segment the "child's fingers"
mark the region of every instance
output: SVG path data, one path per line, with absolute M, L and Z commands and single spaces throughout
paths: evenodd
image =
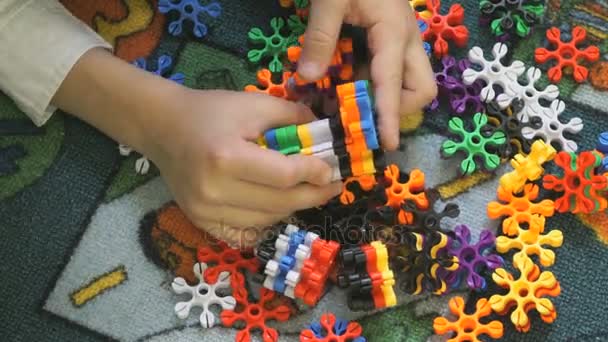
M 298 63 L 298 73 L 305 79 L 311 81 L 315 81 L 324 75 L 334 52 L 344 18 L 348 0 L 312 0 L 309 19 L 305 35 L 305 39 L 301 57 Z
M 255 98 L 245 103 L 254 105 L 250 108 L 243 108 L 244 111 L 248 111 L 255 112 L 255 115 L 249 116 L 244 116 L 248 122 L 243 122 L 243 126 L 251 128 L 249 132 L 253 136 L 244 138 L 254 140 L 261 134 L 270 129 L 281 127 L 293 124 L 303 124 L 315 120 L 315 117 L 310 108 L 302 104 L 263 94 L 245 93 L 248 96 L 255 96 Z
M 404 88 L 401 93 L 401 104 L 400 113 L 412 113 L 418 111 L 430 103 L 437 95 L 437 87 L 432 68 L 429 60 L 423 47 L 420 39 L 412 39 L 412 41 L 406 49 L 404 61 Z

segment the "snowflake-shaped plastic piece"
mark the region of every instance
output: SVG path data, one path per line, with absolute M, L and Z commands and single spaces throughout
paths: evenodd
M 492 51 L 493 59 L 489 60 L 485 58 L 483 50 L 476 46 L 469 50 L 468 57 L 471 62 L 482 69 L 478 71 L 473 68 L 469 68 L 465 70 L 462 76 L 465 84 L 470 85 L 478 80 L 482 80 L 486 83 L 480 94 L 482 101 L 489 102 L 495 99 L 496 95 L 494 87 L 498 86 L 504 90 L 509 84 L 517 82 L 518 77 L 522 75 L 525 71 L 525 66 L 523 62 L 515 60 L 509 65 L 505 65 L 500 61 L 508 54 L 508 46 L 502 43 L 496 43 L 493 47 Z
M 540 189 L 538 185 L 531 183 L 527 183 L 524 187 L 523 193 L 515 194 L 499 187 L 497 191 L 497 195 L 499 202 L 494 201 L 489 203 L 487 209 L 488 218 L 494 219 L 506 217 L 502 223 L 502 227 L 503 233 L 513 237 L 519 232 L 520 224 L 525 223 L 530 224 L 534 215 L 539 215 L 547 217 L 552 216 L 555 210 L 554 202 L 549 199 L 545 199 L 537 203 L 533 202 L 538 198 Z
M 513 101 L 512 105 L 502 110 L 495 100 L 486 105 L 486 111 L 490 125 L 496 130 L 504 132 L 508 143 L 504 145 L 499 149 L 499 153 L 502 158 L 512 158 L 518 153 L 530 153 L 531 145 L 530 141 L 523 136 L 522 129 L 529 126 L 529 125 L 521 123 L 516 117 L 515 113 L 519 111 L 523 108 L 523 101 L 517 99 Z
M 150 164 L 149 159 L 144 156 L 140 156 L 142 157 L 137 158 L 135 162 L 135 171 L 137 174 L 144 175 L 148 173 L 150 168 Z M 133 152 L 132 148 L 128 146 L 123 144 L 119 144 L 119 147 L 118 145 L 120 155 L 124 156 L 128 156 Z
M 324 313 L 321 317 L 319 322 L 312 323 L 309 328 L 302 331 L 300 335 L 300 342 L 366 342 L 365 338 L 361 336 L 362 332 L 362 327 L 356 322 L 349 322 L 344 320 L 336 319 L 335 315 L 331 313 Z
M 245 284 L 245 280 L 241 270 L 245 269 L 255 273 L 259 268 L 259 262 L 257 258 L 253 256 L 248 256 L 239 249 L 231 248 L 224 242 L 220 242 L 215 246 L 204 246 L 199 248 L 197 255 L 198 261 L 209 265 L 214 264 L 214 266 L 208 267 L 204 273 L 205 280 L 211 282 L 215 282 L 221 272 L 229 272 L 233 287 L 243 287 Z
M 458 318 L 454 321 L 450 321 L 444 317 L 438 317 L 434 319 L 433 326 L 436 334 L 443 335 L 452 332 L 452 337 L 446 342 L 458 342 L 462 341 L 479 342 L 481 341 L 477 338 L 482 335 L 487 335 L 494 339 L 502 338 L 503 332 L 503 326 L 501 322 L 496 320 L 486 323 L 482 323 L 481 319 L 489 316 L 492 312 L 491 306 L 486 298 L 482 298 L 477 301 L 475 312 L 469 314 L 465 313 L 466 304 L 463 298 L 459 296 L 452 297 L 448 304 L 452 314 Z
M 483 82 L 479 80 L 470 85 L 464 84 L 461 77 L 462 73 L 470 66 L 470 62 L 465 59 L 457 61 L 453 56 L 447 56 L 441 59 L 441 67 L 439 71 L 435 73 L 435 78 L 442 96 L 447 97 L 449 101 L 451 109 L 458 114 L 463 114 L 469 109 L 474 113 L 483 111 L 484 107 L 479 95 L 483 86 Z M 437 97 L 430 105 L 431 110 L 437 109 L 439 105 L 439 101 Z
M 563 233 L 559 230 L 553 230 L 546 234 L 541 234 L 536 230 L 526 230 L 520 229 L 516 237 L 499 236 L 496 240 L 496 248 L 499 253 L 506 253 L 512 250 L 519 250 L 514 254 L 517 255 L 522 254 L 528 256 L 537 255 L 541 264 L 546 267 L 549 267 L 553 265 L 555 261 L 555 253 L 551 250 L 543 246 L 547 246 L 558 248 L 563 244 Z M 541 216 L 541 223 L 544 228 L 545 218 Z
M 465 128 L 464 121 L 458 117 L 451 118 L 448 124 L 450 133 L 459 135 L 462 141 L 446 140 L 442 145 L 441 150 L 444 156 L 448 157 L 452 157 L 458 152 L 462 152 L 466 155 L 460 166 L 461 173 L 465 175 L 470 175 L 474 172 L 481 166 L 490 171 L 495 170 L 500 164 L 500 156 L 495 152 L 491 152 L 490 147 L 495 149 L 506 143 L 506 137 L 503 131 L 494 131 L 491 135 L 485 134 L 482 132 L 488 121 L 488 117 L 482 113 L 476 113 L 473 118 L 474 129 L 469 131 Z M 478 163 L 476 157 L 482 158 L 482 163 Z
M 608 173 L 608 132 L 602 132 L 598 137 L 597 150 L 604 155 L 604 158 L 598 170 L 598 173 Z
M 207 34 L 208 30 L 207 25 L 202 22 L 203 13 L 213 18 L 216 18 L 220 16 L 222 11 L 221 5 L 217 2 L 212 2 L 207 5 L 202 5 L 199 0 L 159 0 L 158 7 L 161 13 L 166 14 L 172 11 L 176 11 L 179 12 L 179 18 L 171 22 L 168 26 L 168 30 L 171 35 L 176 36 L 182 34 L 184 21 L 188 20 L 193 23 L 193 33 L 198 38 L 202 38 Z
M 408 0 L 410 5 L 414 11 L 417 18 L 429 19 L 432 15 L 432 12 L 430 11 L 426 8 L 427 4 L 426 0 Z
M 549 42 L 554 45 L 555 49 L 551 51 L 543 47 L 537 48 L 535 52 L 535 61 L 538 63 L 545 63 L 550 60 L 555 60 L 556 64 L 548 70 L 548 76 L 550 81 L 554 83 L 560 82 L 563 72 L 567 71 L 573 74 L 573 77 L 576 82 L 581 83 L 587 79 L 589 72 L 581 63 L 585 61 L 590 62 L 595 62 L 599 60 L 600 56 L 600 49 L 596 46 L 589 46 L 583 49 L 576 47 L 586 39 L 586 29 L 577 26 L 572 29 L 572 36 L 570 41 L 561 40 L 561 31 L 556 26 L 548 29 L 546 35 Z
M 557 315 L 555 308 L 550 299 L 543 297 L 548 296 L 557 297 L 561 291 L 559 283 L 553 273 L 549 271 L 544 271 L 541 273 L 539 267 L 533 263 L 531 259 L 525 255 L 521 254 L 514 257 L 514 267 L 520 272 L 520 276 L 517 280 L 503 268 L 497 269 L 492 276 L 495 283 L 500 286 L 510 291 L 506 294 L 502 295 L 499 294 L 491 296 L 489 301 L 493 310 L 499 314 L 503 315 L 510 311 L 514 306 L 515 308 L 511 315 L 511 320 L 518 331 L 525 332 L 529 331 L 530 327 L 530 321 L 527 313 L 534 308 L 539 312 L 541 319 L 547 323 L 551 323 L 556 319 Z
M 424 41 L 432 42 L 434 54 L 436 58 L 442 58 L 448 54 L 449 46 L 448 41 L 453 41 L 457 47 L 465 47 L 468 42 L 469 34 L 467 27 L 463 25 L 464 21 L 464 8 L 459 4 L 452 4 L 447 15 L 440 14 L 440 10 L 441 4 L 440 0 L 426 0 L 426 4 L 427 10 L 431 12 L 431 16 L 427 19 L 423 19 L 428 23 L 428 28 L 422 35 Z
M 200 316 L 200 323 L 203 328 L 210 328 L 214 326 L 216 322 L 215 316 L 209 309 L 211 305 L 219 305 L 225 310 L 235 309 L 236 303 L 235 297 L 229 296 L 220 296 L 217 292 L 218 290 L 230 288 L 230 274 L 227 272 L 221 272 L 216 282 L 212 284 L 205 282 L 202 275 L 208 267 L 203 263 L 195 263 L 193 268 L 196 278 L 199 279 L 199 284 L 195 286 L 188 285 L 185 279 L 180 277 L 175 278 L 172 284 L 173 291 L 178 294 L 188 294 L 193 297 L 187 302 L 178 302 L 175 306 L 175 313 L 181 319 L 186 319 L 193 307 L 199 307 L 203 310 Z
M 403 211 L 412 213 L 413 216 L 411 221 L 405 228 L 409 231 L 425 234 L 429 232 L 438 231 L 445 233 L 449 232 L 441 228 L 441 223 L 444 218 L 455 218 L 459 216 L 460 212 L 459 206 L 454 203 L 447 203 L 442 211 L 438 211 L 435 207 L 436 203 L 440 200 L 440 195 L 438 191 L 433 189 L 425 192 L 428 203 L 428 207 L 425 209 L 420 209 L 414 200 L 406 200 L 402 207 Z
M 527 83 L 523 86 L 516 80 L 507 84 L 505 92 L 497 96 L 497 101 L 502 108 L 508 107 L 516 99 L 521 99 L 524 104 L 522 110 L 517 113 L 517 118 L 521 121 L 525 123 L 534 117 L 541 117 L 546 109 L 541 103 L 541 100 L 551 102 L 558 98 L 560 93 L 559 89 L 556 85 L 550 84 L 544 89 L 540 90 L 536 88 L 535 84 L 540 80 L 542 73 L 540 69 L 531 66 L 526 72 Z
M 281 83 L 274 83 L 272 79 L 272 73 L 267 69 L 260 69 L 257 73 L 257 77 L 258 85 L 248 85 L 243 89 L 248 92 L 258 92 L 267 94 L 272 96 L 290 100 L 296 99 L 292 93 L 287 85 L 290 77 L 292 76 L 292 72 L 283 72 L 282 74 Z
M 531 147 L 531 151 L 527 156 L 521 153 L 516 155 L 511 161 L 511 165 L 514 169 L 514 170 L 502 176 L 499 181 L 501 186 L 505 191 L 517 193 L 522 191 L 526 182 L 539 180 L 544 172 L 543 164 L 554 159 L 557 152 L 552 146 L 547 144 L 541 140 L 536 140 Z
M 449 248 L 450 254 L 458 258 L 458 269 L 448 275 L 447 282 L 454 288 L 459 288 L 464 279 L 469 288 L 475 290 L 485 290 L 487 285 L 483 275 L 486 271 L 490 273 L 499 267 L 503 266 L 504 262 L 503 258 L 490 251 L 494 248 L 496 239 L 493 233 L 487 229 L 481 232 L 477 243 L 471 244 L 471 234 L 469 228 L 465 225 L 459 225 L 454 228 L 455 234 L 455 238 Z
M 283 68 L 282 58 L 286 53 L 290 40 L 281 34 L 281 30 L 285 26 L 285 22 L 282 18 L 276 17 L 271 19 L 270 25 L 273 32 L 270 36 L 265 36 L 262 30 L 256 27 L 250 29 L 248 35 L 250 42 L 264 47 L 257 49 L 251 49 L 247 55 L 249 61 L 253 63 L 259 63 L 262 59 L 267 57 L 271 59 L 267 68 L 272 72 L 282 72 Z
M 386 205 L 391 207 L 399 211 L 398 218 L 400 223 L 412 223 L 413 214 L 401 210 L 401 205 L 408 200 L 412 200 L 419 209 L 428 209 L 429 202 L 424 191 L 425 174 L 418 169 L 413 169 L 409 175 L 401 173 L 397 165 L 391 164 L 384 170 L 384 179 L 387 184 L 385 190 L 387 200 Z
M 583 122 L 581 118 L 577 117 L 572 118 L 566 123 L 562 123 L 559 118 L 564 111 L 566 107 L 564 102 L 560 100 L 554 100 L 551 104 L 549 108 L 544 108 L 542 115 L 538 118 L 536 126 L 535 124 L 522 128 L 522 133 L 525 138 L 531 140 L 535 138 L 540 138 L 548 144 L 552 144 L 560 146 L 565 152 L 576 152 L 578 148 L 577 142 L 565 137 L 564 133 L 578 134 L 583 128 Z
M 546 7 L 538 0 L 484 0 L 480 2 L 480 9 L 482 16 L 486 17 L 491 20 L 490 25 L 492 33 L 496 36 L 503 36 L 504 34 L 513 33 L 522 38 L 527 37 L 530 33 L 532 28 L 542 17 Z
M 559 178 L 551 174 L 543 176 L 543 187 L 548 190 L 552 190 L 558 192 L 563 192 L 563 195 L 555 200 L 555 207 L 558 212 L 586 213 L 586 214 L 605 210 L 608 205 L 608 200 L 602 196 L 600 192 L 608 189 L 608 177 L 601 175 L 597 175 L 595 169 L 601 165 L 603 156 L 599 152 L 593 151 L 586 151 L 582 152 L 578 155 L 562 151 L 558 153 L 555 159 L 555 164 L 565 171 L 563 177 Z
M 171 67 L 173 63 L 172 58 L 168 55 L 161 55 L 157 60 L 157 64 L 156 69 L 151 69 L 148 64 L 145 58 L 139 58 L 135 60 L 133 64 L 139 68 L 153 73 L 157 75 L 157 76 L 166 77 L 167 70 Z M 175 73 L 168 76 L 167 78 L 171 80 L 180 84 L 183 84 L 185 79 L 185 75 L 181 73 Z
M 244 323 L 245 327 L 236 334 L 236 341 L 245 342 L 252 341 L 251 334 L 253 330 L 261 330 L 262 334 L 262 340 L 265 342 L 274 342 L 278 341 L 278 332 L 273 328 L 267 326 L 266 322 L 271 320 L 284 321 L 288 320 L 291 314 L 291 307 L 276 301 L 276 293 L 265 288 L 261 289 L 259 302 L 255 303 L 250 303 L 247 292 L 244 287 L 236 287 L 233 294 L 238 304 L 235 310 L 225 310 L 220 313 L 222 323 L 227 327 L 231 327 L 240 321 Z

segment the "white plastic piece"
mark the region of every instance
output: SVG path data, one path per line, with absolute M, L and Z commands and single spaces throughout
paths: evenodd
M 276 277 L 278 275 L 279 269 L 279 263 L 276 261 L 278 260 L 269 260 L 266 265 L 265 270 L 265 274 L 272 277 Z
M 541 138 L 547 144 L 555 143 L 560 145 L 565 152 L 576 152 L 578 147 L 576 142 L 566 138 L 564 135 L 565 132 L 576 134 L 580 132 L 583 128 L 583 122 L 580 117 L 575 117 L 565 124 L 559 120 L 560 115 L 564 112 L 566 107 L 564 102 L 560 100 L 555 100 L 551 103 L 550 108 L 544 108 L 544 109 L 540 117 L 542 121 L 542 126 L 538 129 L 531 127 L 526 127 L 522 128 L 522 134 L 526 139 Z
M 128 156 L 133 150 L 132 148 L 128 146 L 123 144 L 119 144 L 118 148 L 119 150 L 120 155 L 124 156 Z
M 307 232 L 306 236 L 305 237 L 305 242 L 306 246 L 311 247 L 314 241 L 320 237 L 316 234 L 312 232 Z
M 314 121 L 308 124 L 309 132 L 312 138 L 313 142 L 313 146 L 328 143 L 333 144 L 333 137 L 330 126 L 330 122 L 328 118 L 325 119 Z
M 517 119 L 524 123 L 529 122 L 530 118 L 535 117 L 540 117 L 547 108 L 541 105 L 540 100 L 551 102 L 558 98 L 560 93 L 559 89 L 556 85 L 550 84 L 544 90 L 539 90 L 534 86 L 540 79 L 542 75 L 542 71 L 535 67 L 530 67 L 526 73 L 527 84 L 521 85 L 518 81 L 509 83 L 503 94 L 498 95 L 497 100 L 500 107 L 504 109 L 511 105 L 512 101 L 518 98 L 523 101 L 523 107 L 517 114 Z
M 287 235 L 289 237 L 293 234 L 299 231 L 299 228 L 296 226 L 292 224 L 288 224 L 285 229 L 285 235 Z
M 198 286 L 189 286 L 184 278 L 179 277 L 175 278 L 172 284 L 173 291 L 178 294 L 189 294 L 193 297 L 187 302 L 178 302 L 174 309 L 177 316 L 181 319 L 186 319 L 193 307 L 199 307 L 203 310 L 199 318 L 202 328 L 210 328 L 214 326 L 216 322 L 216 318 L 209 308 L 212 305 L 219 305 L 225 310 L 232 310 L 236 305 L 236 301 L 234 297 L 230 296 L 221 297 L 215 292 L 220 289 L 230 288 L 230 272 L 221 272 L 215 284 L 207 284 L 203 279 L 203 274 L 207 267 L 206 263 L 198 263 L 193 266 L 194 273 L 199 282 Z
M 514 60 L 511 65 L 506 66 L 502 64 L 501 59 L 507 55 L 508 51 L 508 47 L 502 43 L 496 43 L 493 47 L 492 51 L 493 59 L 488 60 L 484 57 L 484 53 L 481 48 L 476 46 L 471 49 L 468 54 L 469 60 L 473 63 L 482 67 L 481 72 L 470 68 L 466 69 L 463 74 L 463 80 L 465 84 L 470 85 L 481 78 L 486 84 L 482 90 L 480 96 L 482 101 L 489 102 L 495 99 L 496 93 L 493 86 L 499 86 L 504 90 L 509 83 L 517 82 L 517 78 L 523 74 L 525 70 L 525 64 L 518 60 Z
M 149 160 L 145 157 L 141 157 L 136 160 L 135 165 L 135 172 L 141 175 L 144 175 L 148 173 L 150 168 L 150 164 Z

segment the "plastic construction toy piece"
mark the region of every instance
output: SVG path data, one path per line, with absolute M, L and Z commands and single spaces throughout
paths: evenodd
M 245 285 L 245 280 L 241 270 L 245 269 L 255 273 L 259 268 L 258 259 L 252 256 L 250 257 L 238 249 L 231 248 L 224 242 L 220 241 L 214 249 L 211 245 L 198 248 L 197 258 L 200 263 L 215 264 L 204 271 L 204 279 L 209 282 L 213 283 L 217 281 L 218 277 L 221 272 L 230 272 L 230 280 L 233 287 L 241 287 Z
M 372 190 L 378 184 L 374 175 L 363 175 L 356 177 L 350 177 L 346 179 L 343 183 L 342 192 L 340 195 L 340 202 L 345 205 L 351 204 L 355 201 L 356 197 L 355 193 L 349 189 L 350 185 L 355 183 L 359 185 L 362 191 L 368 192 Z
M 428 29 L 428 24 L 422 19 L 417 19 L 417 23 L 421 34 L 421 37 Z M 423 41 L 423 46 L 425 51 L 428 57 L 429 56 L 430 57 L 432 53 L 432 45 L 425 41 Z
M 545 8 L 542 2 L 538 0 L 482 0 L 480 4 L 481 15 L 489 19 L 492 33 L 496 36 L 502 36 L 505 34 L 512 33 L 523 38 L 527 37 L 530 33 L 532 28 L 543 16 Z
M 302 299 L 304 303 L 311 306 L 316 305 L 324 291 L 325 285 L 330 273 L 333 269 L 336 258 L 341 246 L 336 242 L 332 241 L 326 241 L 318 239 L 312 244 L 310 257 L 304 263 L 300 272 L 301 276 L 300 281 L 296 286 L 294 291 L 296 298 Z
M 458 152 L 464 152 L 465 158 L 461 163 L 460 167 L 462 175 L 470 175 L 482 166 L 487 170 L 491 171 L 496 169 L 500 164 L 500 158 L 498 154 L 491 151 L 491 147 L 495 150 L 506 143 L 506 137 L 504 132 L 500 131 L 495 131 L 490 135 L 482 132 L 488 121 L 488 117 L 482 113 L 476 113 L 473 118 L 474 129 L 469 131 L 465 128 L 464 121 L 458 117 L 452 117 L 448 123 L 450 132 L 459 136 L 461 141 L 448 140 L 443 143 L 441 150 L 444 156 L 448 157 L 452 157 Z M 476 160 L 477 157 L 481 158 L 481 163 Z
M 466 304 L 463 298 L 458 295 L 450 299 L 449 304 L 450 312 L 457 317 L 456 321 L 450 321 L 443 317 L 438 317 L 434 319 L 433 326 L 436 334 L 440 335 L 444 335 L 451 332 L 453 336 L 446 342 L 459 342 L 463 341 L 476 342 L 481 342 L 478 337 L 482 335 L 487 335 L 494 339 L 502 338 L 503 334 L 503 326 L 501 322 L 496 320 L 486 323 L 482 323 L 481 319 L 489 316 L 492 312 L 491 306 L 486 298 L 479 299 L 476 304 L 476 311 L 470 314 L 465 313 Z
M 161 77 L 166 77 L 167 70 L 171 67 L 173 63 L 172 58 L 168 55 L 161 55 L 158 59 L 156 69 L 151 69 L 147 62 L 145 58 L 139 58 L 135 60 L 133 64 L 137 67 L 144 70 L 151 72 Z M 185 75 L 181 73 L 175 73 L 168 76 L 167 78 L 171 80 L 180 84 L 183 84 L 185 79 Z
M 221 5 L 217 2 L 212 2 L 207 5 L 202 5 L 199 0 L 159 0 L 158 7 L 161 13 L 166 14 L 172 11 L 176 11 L 179 12 L 179 18 L 171 22 L 168 26 L 168 30 L 171 35 L 176 36 L 182 34 L 184 21 L 188 20 L 193 23 L 193 34 L 198 38 L 202 38 L 207 34 L 208 30 L 207 25 L 202 22 L 203 13 L 213 18 L 216 18 L 220 16 L 222 11 Z
M 602 132 L 598 138 L 597 150 L 605 156 L 598 170 L 599 173 L 608 173 L 608 132 Z
M 504 269 L 500 268 L 496 270 L 492 277 L 496 284 L 508 290 L 507 294 L 501 295 L 497 294 L 492 296 L 489 301 L 493 310 L 502 316 L 515 307 L 511 315 L 511 321 L 519 332 L 528 332 L 531 324 L 527 313 L 533 309 L 538 311 L 542 320 L 547 323 L 551 323 L 556 319 L 557 315 L 555 308 L 550 299 L 543 297 L 548 296 L 557 297 L 561 291 L 559 283 L 552 272 L 544 271 L 541 273 L 539 267 L 533 263 L 531 259 L 522 254 L 514 257 L 514 266 L 520 273 L 520 277 L 516 279 Z
M 483 111 L 484 107 L 479 95 L 483 86 L 483 82 L 479 80 L 470 85 L 464 84 L 462 80 L 462 74 L 466 69 L 470 67 L 470 62 L 465 59 L 457 61 L 453 56 L 446 56 L 441 59 L 441 67 L 434 75 L 440 91 L 440 96 L 448 98 L 452 110 L 459 114 L 463 114 L 469 109 L 474 113 Z M 439 97 L 434 99 L 430 106 L 431 110 L 437 109 L 439 105 Z
M 507 84 L 505 88 L 505 92 L 497 96 L 497 101 L 502 108 L 507 108 L 516 99 L 521 99 L 524 104 L 522 110 L 516 113 L 518 119 L 522 122 L 527 123 L 532 117 L 541 117 L 546 109 L 540 102 L 545 101 L 551 102 L 558 98 L 560 93 L 559 89 L 556 85 L 550 84 L 545 88 L 541 90 L 537 89 L 536 84 L 540 79 L 542 75 L 541 70 L 532 66 L 526 72 L 527 84 L 522 85 L 516 80 Z
M 543 164 L 554 159 L 557 152 L 552 146 L 547 144 L 541 140 L 536 140 L 531 147 L 531 151 L 527 156 L 521 153 L 516 155 L 511 161 L 511 165 L 514 169 L 514 170 L 502 176 L 499 181 L 502 188 L 507 192 L 511 192 L 518 193 L 522 191 L 527 181 L 535 181 L 541 178 L 544 172 Z
M 608 177 L 596 174 L 595 169 L 601 165 L 603 156 L 599 153 L 595 151 L 586 151 L 582 152 L 578 155 L 561 151 L 555 158 L 555 162 L 557 166 L 564 170 L 564 175 L 560 178 L 551 174 L 543 176 L 543 186 L 545 189 L 563 193 L 563 195 L 555 200 L 555 207 L 558 212 L 562 213 L 566 212 L 577 213 L 589 213 L 598 212 L 606 209 L 608 205 L 608 200 L 602 196 L 599 192 L 608 189 Z
M 532 125 L 522 128 L 522 133 L 525 138 L 531 140 L 535 138 L 540 138 L 548 144 L 557 145 L 567 152 L 577 152 L 578 146 L 576 142 L 567 138 L 564 133 L 576 134 L 582 131 L 583 127 L 583 122 L 578 116 L 571 119 L 566 123 L 562 123 L 559 118 L 564 111 L 566 107 L 564 102 L 560 100 L 554 100 L 549 107 L 543 110 L 539 122 L 536 126 Z
M 267 68 L 273 73 L 283 72 L 283 68 L 282 57 L 286 54 L 289 43 L 289 39 L 281 34 L 281 30 L 285 27 L 285 21 L 281 18 L 277 17 L 271 19 L 270 25 L 273 33 L 269 36 L 265 36 L 262 30 L 256 27 L 250 29 L 248 36 L 251 43 L 262 46 L 260 49 L 252 49 L 248 52 L 247 57 L 250 62 L 258 64 L 264 58 L 269 58 L 270 60 Z
M 433 13 L 426 8 L 427 4 L 426 0 L 408 0 L 410 5 L 415 12 L 415 13 L 418 19 L 419 18 L 428 19 L 432 17 Z
M 387 248 L 381 241 L 375 241 L 370 244 L 376 256 L 376 269 L 380 276 L 380 289 L 383 299 L 383 307 L 391 307 L 397 305 L 397 299 L 393 287 L 395 283 L 394 274 L 389 265 L 389 257 Z M 373 278 L 378 277 L 370 272 L 370 274 Z
M 506 253 L 512 250 L 519 250 L 514 255 L 525 255 L 527 256 L 538 255 L 541 265 L 545 267 L 549 267 L 553 265 L 555 261 L 555 252 L 543 246 L 548 246 L 556 248 L 561 247 L 563 240 L 563 235 L 561 231 L 557 230 L 552 230 L 547 234 L 541 235 L 538 231 L 530 230 L 520 230 L 516 237 L 512 238 L 504 236 L 499 236 L 496 241 L 496 248 L 499 253 Z M 541 216 L 541 223 L 544 228 L 545 218 Z
M 366 342 L 365 338 L 361 336 L 363 329 L 357 322 L 350 322 L 343 320 L 336 319 L 335 315 L 331 313 L 324 313 L 321 317 L 319 322 L 311 324 L 309 328 L 302 331 L 300 335 L 300 342 Z
M 200 323 L 203 328 L 212 328 L 216 323 L 214 314 L 208 309 L 212 305 L 219 305 L 225 310 L 232 310 L 236 305 L 236 301 L 234 297 L 230 296 L 219 296 L 216 292 L 221 289 L 225 289 L 230 288 L 229 272 L 221 272 L 217 280 L 214 284 L 210 284 L 204 281 L 202 275 L 207 269 L 206 263 L 196 263 L 193 268 L 195 275 L 199 282 L 198 286 L 191 286 L 187 284 L 186 280 L 180 277 L 174 279 L 172 286 L 173 291 L 178 294 L 189 294 L 193 297 L 187 302 L 178 302 L 175 306 L 175 313 L 181 319 L 186 319 L 193 307 L 199 307 L 203 310 L 200 316 Z
M 448 54 L 448 41 L 453 41 L 457 47 L 463 48 L 467 45 L 469 37 L 469 30 L 463 25 L 464 21 L 464 8 L 459 4 L 452 4 L 447 15 L 440 14 L 440 10 L 441 4 L 440 0 L 426 0 L 426 8 L 432 14 L 428 19 L 424 19 L 427 23 L 429 27 L 422 35 L 424 41 L 432 42 L 434 54 L 436 58 L 442 58 Z
M 144 175 L 148 173 L 150 168 L 150 162 L 148 158 L 144 156 L 142 156 L 135 160 L 135 171 L 137 174 Z M 123 144 L 119 144 L 118 148 L 121 156 L 128 156 L 133 152 L 134 152 L 132 148 L 128 146 Z
M 531 142 L 523 136 L 522 131 L 523 128 L 529 126 L 520 122 L 516 117 L 515 113 L 520 111 L 523 107 L 523 101 L 517 99 L 513 101 L 512 105 L 503 110 L 495 100 L 487 104 L 486 111 L 490 125 L 493 126 L 493 130 L 499 130 L 505 133 L 506 137 L 508 143 L 499 148 L 499 153 L 502 158 L 512 158 L 518 153 L 530 153 L 531 147 Z
M 490 219 L 496 219 L 502 217 L 506 217 L 502 223 L 502 228 L 504 233 L 510 236 L 516 235 L 519 232 L 520 224 L 525 223 L 530 224 L 534 215 L 539 215 L 549 217 L 553 215 L 555 210 L 554 202 L 549 199 L 545 199 L 538 203 L 532 202 L 539 197 L 539 186 L 533 183 L 529 183 L 524 186 L 523 193 L 516 194 L 507 191 L 500 186 L 497 191 L 497 195 L 499 202 L 489 202 L 487 209 L 487 214 Z
M 278 332 L 273 328 L 267 327 L 266 322 L 271 320 L 284 321 L 288 320 L 291 314 L 291 310 L 289 306 L 282 304 L 271 306 L 275 298 L 275 292 L 262 287 L 259 302 L 253 304 L 249 301 L 247 292 L 244 287 L 239 287 L 234 289 L 234 296 L 238 305 L 235 310 L 225 310 L 220 313 L 222 323 L 227 327 L 231 327 L 240 321 L 244 323 L 245 327 L 236 334 L 236 341 L 246 342 L 252 341 L 251 334 L 253 330 L 261 330 L 262 334 L 262 340 L 265 342 L 274 342 L 278 341 Z
M 413 201 L 419 209 L 427 209 L 429 206 L 429 202 L 424 191 L 424 187 L 425 177 L 423 172 L 417 169 L 413 169 L 409 175 L 401 173 L 397 165 L 391 164 L 384 170 L 384 179 L 386 183 L 385 191 L 387 200 L 386 205 L 398 210 L 400 210 L 398 216 L 399 223 L 405 224 L 406 223 L 411 224 L 413 221 L 413 214 L 401 210 L 401 206 L 409 200 Z
M 274 83 L 272 79 L 272 73 L 267 69 L 260 69 L 257 73 L 258 86 L 254 85 L 248 85 L 243 89 L 248 92 L 259 92 L 267 94 L 272 96 L 281 98 L 289 100 L 294 100 L 297 98 L 292 93 L 287 85 L 289 79 L 293 74 L 290 72 L 283 72 L 282 77 L 280 83 Z
M 402 206 L 403 211 L 411 213 L 413 216 L 410 224 L 404 227 L 408 231 L 424 234 L 435 231 L 446 233 L 449 231 L 441 229 L 441 223 L 444 218 L 455 218 L 459 216 L 460 212 L 459 205 L 452 203 L 447 203 L 442 211 L 438 211 L 435 207 L 436 203 L 440 200 L 440 195 L 438 191 L 434 190 L 426 190 L 426 196 L 428 203 L 427 209 L 420 209 L 415 201 L 407 200 Z
M 453 289 L 459 288 L 464 279 L 469 288 L 475 290 L 485 290 L 487 286 L 486 281 L 483 275 L 486 271 L 490 273 L 499 267 L 504 266 L 504 259 L 491 251 L 495 245 L 496 238 L 492 232 L 488 230 L 483 230 L 480 235 L 478 242 L 474 244 L 471 243 L 471 236 L 469 228 L 465 225 L 460 225 L 455 227 L 455 238 L 449 248 L 449 253 L 458 259 L 458 269 L 448 275 L 447 281 Z
M 535 61 L 542 64 L 550 60 L 555 60 L 557 64 L 548 70 L 548 76 L 550 81 L 554 83 L 560 82 L 563 73 L 572 73 L 574 80 L 579 83 L 584 82 L 587 78 L 589 73 L 588 69 L 581 64 L 583 61 L 592 62 L 598 61 L 600 57 L 600 49 L 596 46 L 589 46 L 584 49 L 578 47 L 586 38 L 586 29 L 577 26 L 573 28 L 571 40 L 566 42 L 561 37 L 561 31 L 557 27 L 553 27 L 548 30 L 546 34 L 548 40 L 556 49 L 552 51 L 542 47 L 535 49 Z
M 473 64 L 478 66 L 480 70 L 473 68 L 469 68 L 465 70 L 462 76 L 465 84 L 470 85 L 479 80 L 483 80 L 485 84 L 480 94 L 481 100 L 485 102 L 490 102 L 495 99 L 496 95 L 495 87 L 500 87 L 503 91 L 508 85 L 517 81 L 518 77 L 522 75 L 525 71 L 525 66 L 523 62 L 515 60 L 509 65 L 505 65 L 500 61 L 508 54 L 508 47 L 502 43 L 497 43 L 493 46 L 492 53 L 493 59 L 488 60 L 484 57 L 484 53 L 481 48 L 476 46 L 469 50 L 468 57 Z

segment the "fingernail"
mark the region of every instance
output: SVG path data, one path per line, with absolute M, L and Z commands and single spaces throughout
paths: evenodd
M 313 80 L 319 77 L 319 76 L 322 72 L 321 67 L 320 65 L 314 62 L 308 61 L 307 61 L 300 63 L 298 66 L 298 73 L 303 77 L 308 80 Z

